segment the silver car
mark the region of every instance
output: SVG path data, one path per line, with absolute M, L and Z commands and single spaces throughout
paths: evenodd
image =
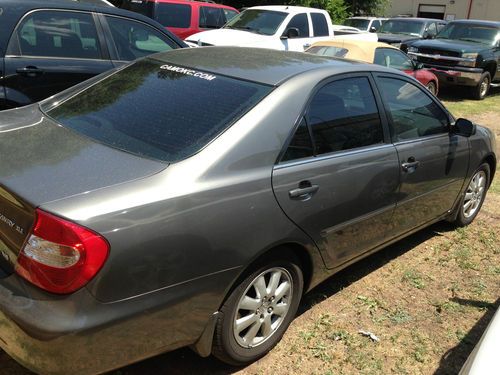
M 103 372 L 188 344 L 202 356 L 212 355 L 237 366 L 253 361 L 267 353 L 279 340 L 294 317 L 303 294 L 345 266 L 436 221 L 446 219 L 462 226 L 471 222 L 478 213 L 496 168 L 494 134 L 463 119 L 456 120 L 433 95 L 411 77 L 384 67 L 304 54 L 255 49 L 216 47 L 178 50 L 149 57 L 91 80 L 37 104 L 0 113 L 0 347 L 25 366 L 37 372 L 51 374 L 89 374 Z

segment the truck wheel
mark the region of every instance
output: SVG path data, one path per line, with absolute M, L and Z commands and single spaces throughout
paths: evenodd
M 238 366 L 257 360 L 273 348 L 279 341 L 295 315 L 301 298 L 303 286 L 303 276 L 297 261 L 292 258 L 268 261 L 253 270 L 233 291 L 220 310 L 215 332 L 212 353 L 219 359 L 229 364 Z
M 478 85 L 472 88 L 472 98 L 476 100 L 483 100 L 487 95 L 489 91 L 491 80 L 491 76 L 489 72 L 484 72 L 482 75 Z
M 426 86 L 426 87 L 430 93 L 431 92 L 433 95 L 437 95 L 437 86 L 435 82 L 434 81 L 430 81 Z

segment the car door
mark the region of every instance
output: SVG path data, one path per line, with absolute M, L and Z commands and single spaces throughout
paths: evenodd
M 103 40 L 99 35 L 100 33 L 93 14 L 86 12 L 55 10 L 36 10 L 25 15 L 18 24 L 10 39 L 5 60 L 5 77 L 4 82 L 7 99 L 19 105 L 25 105 L 45 98 L 92 77 L 113 67 Z
M 302 52 L 311 45 L 311 35 L 310 31 L 309 18 L 307 13 L 300 13 L 293 16 L 289 22 L 285 29 L 285 36 L 289 29 L 298 29 L 298 36 L 290 37 L 281 40 L 284 45 L 284 50 L 297 51 Z
M 394 227 L 391 236 L 401 234 L 446 215 L 454 206 L 465 179 L 469 161 L 469 139 L 450 132 L 450 116 L 432 95 L 405 77 L 377 74 L 376 79 L 388 116 L 393 144 L 396 148 L 400 163 L 400 183 L 397 206 L 394 216 Z
M 275 196 L 286 215 L 309 235 L 319 247 L 328 266 L 335 267 L 386 241 L 386 235 L 391 222 L 399 181 L 399 165 L 395 148 L 389 141 L 388 132 L 384 130 L 384 115 L 380 116 L 377 101 L 372 89 L 371 78 L 367 75 L 350 75 L 321 84 L 313 94 L 301 119 L 278 163 L 273 168 L 272 180 Z
M 115 66 L 120 66 L 138 58 L 146 56 L 154 53 L 166 51 L 179 47 L 179 45 L 165 34 L 156 29 L 151 26 L 139 21 L 127 18 L 109 15 L 99 15 L 104 30 L 106 30 L 106 37 L 112 61 Z

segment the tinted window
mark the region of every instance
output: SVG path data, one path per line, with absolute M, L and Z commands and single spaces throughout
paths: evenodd
M 27 16 L 21 23 L 17 29 L 16 34 L 16 38 L 19 45 L 19 52 L 21 55 L 74 58 L 80 58 L 101 59 L 101 54 L 100 47 L 94 22 L 91 15 L 85 13 L 49 11 L 37 11 Z
M 295 133 L 285 153 L 282 158 L 282 161 L 292 160 L 301 158 L 310 157 L 314 155 L 312 142 L 307 125 L 304 119 L 303 119 L 300 124 Z
M 466 23 L 460 23 L 450 23 L 440 31 L 438 37 L 440 38 L 460 40 L 491 45 L 496 42 L 498 35 L 498 28 L 482 25 Z
M 290 21 L 286 29 L 293 28 L 297 28 L 299 31 L 299 38 L 302 38 L 309 37 L 309 25 L 307 15 L 304 13 L 300 14 L 298 14 L 293 17 Z
M 219 28 L 223 26 L 226 22 L 225 14 L 221 8 L 217 8 L 206 6 L 201 6 L 199 9 L 199 28 Z
M 377 30 L 379 29 L 381 25 L 381 21 L 377 20 L 374 20 L 372 23 L 371 27 L 373 27 Z
M 349 51 L 345 48 L 330 46 L 311 46 L 306 52 L 311 53 L 323 56 L 336 57 L 344 57 L 348 52 Z
M 446 23 L 438 23 L 437 27 L 437 31 L 438 33 L 442 31 L 441 30 L 446 26 Z
M 250 31 L 266 35 L 273 35 L 284 20 L 288 14 L 283 12 L 263 10 L 253 9 L 247 9 L 232 19 L 226 26 L 228 28 L 244 30 Z
M 329 34 L 328 25 L 326 19 L 326 18 L 323 14 L 319 13 L 311 13 L 311 17 L 313 26 L 313 30 L 314 36 L 328 36 Z
M 321 88 L 313 97 L 306 113 L 306 121 L 312 130 L 316 153 L 320 154 L 363 147 L 383 142 L 383 133 L 378 111 L 370 84 L 366 77 L 339 80 L 328 84 Z
M 437 34 L 437 30 L 436 25 L 435 23 L 430 23 L 432 24 L 429 24 L 427 31 L 429 35 L 434 36 Z
M 421 21 L 405 20 L 386 20 L 378 31 L 382 33 L 397 33 L 410 35 L 421 36 L 424 30 L 425 23 Z
M 416 86 L 406 81 L 389 78 L 380 78 L 381 92 L 388 107 L 392 120 L 392 136 L 394 141 L 410 139 L 436 134 L 448 132 L 448 116 L 429 96 Z
M 353 27 L 357 28 L 361 30 L 367 30 L 368 26 L 368 25 L 370 21 L 366 19 L 362 19 L 350 18 L 352 19 L 347 19 L 344 23 L 344 25 Z
M 184 28 L 189 28 L 191 23 L 191 6 L 189 5 L 169 3 L 157 3 L 156 7 L 155 18 L 158 22 L 165 26 L 169 27 Z
M 178 46 L 165 35 L 147 25 L 134 21 L 122 18 L 114 17 L 106 17 L 111 30 L 111 32 L 117 51 L 119 60 L 129 61 L 154 53 L 173 49 Z
M 146 58 L 116 73 L 48 111 L 49 115 L 64 126 L 72 129 L 97 141 L 128 152 L 164 161 L 174 162 L 189 156 L 201 149 L 270 92 L 271 87 L 170 65 L 153 58 Z
M 409 57 L 403 53 L 398 50 L 386 48 L 377 48 L 375 52 L 374 63 L 378 65 L 389 67 L 400 70 L 413 70 L 413 65 Z

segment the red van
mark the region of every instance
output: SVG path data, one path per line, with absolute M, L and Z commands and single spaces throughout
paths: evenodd
M 125 0 L 121 6 L 123 8 L 141 13 L 155 20 L 166 27 L 170 31 L 182 39 L 184 39 L 193 34 L 209 29 L 220 28 L 228 21 L 239 13 L 235 8 L 229 6 L 207 2 L 183 0 Z

